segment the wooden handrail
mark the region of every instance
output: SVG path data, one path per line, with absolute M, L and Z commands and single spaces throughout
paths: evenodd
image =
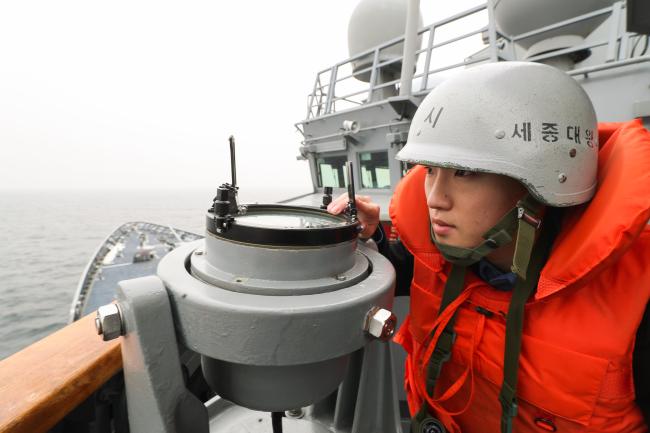
M 86 399 L 122 368 L 120 345 L 120 338 L 106 343 L 96 333 L 94 323 L 95 313 L 91 313 L 83 318 L 48 336 L 4 360 L 0 361 L 0 433 L 33 433 L 46 432 L 54 426 L 66 415 Z

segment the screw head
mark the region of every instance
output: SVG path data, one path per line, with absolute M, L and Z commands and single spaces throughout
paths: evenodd
M 108 341 L 116 338 L 124 334 L 121 313 L 117 304 L 108 304 L 98 308 L 95 323 L 98 334 L 102 335 L 104 341 Z
M 567 178 L 566 174 L 562 173 L 560 173 L 558 177 L 558 181 L 561 183 L 564 183 L 567 179 Z
M 301 418 L 304 416 L 304 412 L 301 408 L 297 408 L 295 409 L 291 409 L 286 411 L 285 414 L 287 417 L 297 419 Z
M 426 418 L 421 425 L 420 429 L 421 433 L 444 433 L 447 431 L 442 424 L 437 419 L 431 418 Z
M 499 139 L 503 139 L 505 136 L 505 131 L 503 130 L 496 130 L 495 133 L 495 138 Z
M 370 335 L 381 340 L 385 341 L 391 338 L 395 331 L 397 320 L 395 314 L 385 309 L 378 307 L 374 307 L 367 313 L 364 329 Z

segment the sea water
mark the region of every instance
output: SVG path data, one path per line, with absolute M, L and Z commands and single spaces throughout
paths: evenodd
M 214 190 L 193 191 L 0 191 L 0 359 L 7 357 L 67 324 L 74 293 L 86 265 L 103 240 L 121 224 L 131 221 L 145 221 L 173 227 L 200 234 L 204 232 L 205 212 L 210 205 Z M 307 191 L 282 192 L 259 189 L 240 193 L 240 202 L 272 202 L 298 195 Z

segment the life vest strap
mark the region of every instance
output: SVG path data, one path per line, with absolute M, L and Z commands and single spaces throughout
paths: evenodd
M 427 373 L 426 387 L 428 395 L 433 395 L 437 380 L 440 375 L 443 364 L 450 359 L 452 348 L 455 341 L 456 335 L 453 328 L 455 323 L 456 313 L 454 313 L 441 334 L 437 342 L 434 350 L 428 364 Z M 453 265 L 442 298 L 439 313 L 441 313 L 459 296 L 462 291 L 464 284 L 466 270 L 466 266 Z M 436 329 L 434 329 L 429 337 L 432 337 Z
M 536 228 L 521 217 L 519 224 L 518 236 L 524 236 L 524 238 L 518 238 L 515 259 L 520 256 L 521 263 L 526 263 L 524 278 L 518 275 L 506 318 L 506 326 L 504 360 L 504 378 L 499 397 L 502 408 L 501 433 L 512 433 L 512 423 L 517 414 L 517 399 L 516 394 L 519 363 L 525 308 L 525 304 L 535 290 L 542 269 L 550 253 L 551 247 L 557 232 L 552 220 L 546 222 L 534 249 Z

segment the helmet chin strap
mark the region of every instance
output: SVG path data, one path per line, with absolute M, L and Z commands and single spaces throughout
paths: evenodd
M 463 266 L 469 266 L 477 262 L 497 249 L 512 242 L 516 232 L 515 252 L 513 258 L 512 270 L 519 277 L 525 280 L 527 270 L 535 239 L 535 234 L 541 225 L 541 219 L 538 215 L 543 206 L 527 193 L 495 226 L 483 234 L 484 241 L 475 248 L 465 248 L 448 245 L 438 242 L 431 226 L 430 233 L 431 239 L 446 260 L 454 265 Z

